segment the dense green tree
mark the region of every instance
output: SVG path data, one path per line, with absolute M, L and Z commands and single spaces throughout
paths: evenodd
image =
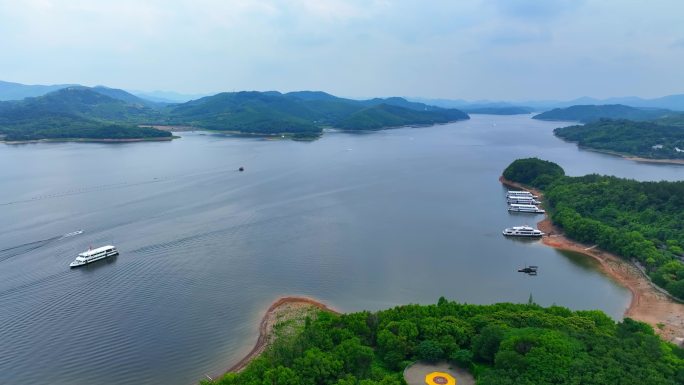
M 684 239 L 684 182 L 643 182 L 607 176 L 593 175 L 578 177 L 566 177 L 557 171 L 558 166 L 534 159 L 524 159 L 513 162 L 503 174 L 514 181 L 543 188 L 546 207 L 555 223 L 561 226 L 570 238 L 589 244 L 595 244 L 622 257 L 639 261 L 646 269 L 652 280 L 677 297 L 684 298 L 684 264 L 680 261 Z M 539 186 L 539 180 L 552 180 L 547 186 Z
M 304 352 L 304 355 L 294 361 L 293 368 L 299 376 L 301 380 L 300 384 L 311 385 L 316 385 L 333 384 L 343 372 L 343 364 L 342 360 L 336 358 L 333 354 L 322 351 L 317 348 L 312 348 Z
M 561 167 L 554 163 L 536 158 L 517 159 L 503 171 L 503 175 L 506 179 L 539 188 L 545 187 L 559 177 L 564 176 L 564 171 Z
M 679 125 L 674 125 L 670 119 L 663 122 L 639 122 L 628 120 L 601 120 L 583 125 L 562 127 L 555 129 L 554 134 L 563 139 L 574 142 L 583 147 L 598 150 L 648 158 L 661 159 L 684 159 L 684 131 L 682 127 L 684 123 L 684 112 L 679 115 Z
M 600 311 L 573 311 L 555 306 L 546 308 L 533 304 L 468 305 L 441 300 L 438 305 L 408 305 L 373 313 L 364 312 L 340 316 L 322 313 L 319 317 L 309 320 L 294 337 L 295 341 L 280 338 L 260 357 L 256 359 L 241 373 L 227 375 L 214 383 L 228 385 L 319 384 L 342 385 L 398 385 L 403 383 L 402 372 L 406 364 L 418 359 L 430 360 L 444 358 L 464 368 L 473 370 L 479 384 L 491 385 L 506 384 L 566 384 L 601 385 L 611 384 L 642 385 L 671 385 L 684 383 L 684 351 L 661 340 L 648 325 L 627 318 L 618 324 Z M 447 356 L 439 339 L 451 335 L 455 325 L 465 333 L 458 346 Z M 269 353 L 282 343 L 295 348 L 291 361 Z M 368 342 L 361 336 L 369 333 L 356 322 L 369 317 L 375 321 L 367 323 L 370 333 L 378 335 L 377 342 Z M 306 345 L 306 350 L 296 350 Z
M 419 343 L 416 350 L 416 357 L 421 360 L 429 362 L 436 362 L 444 358 L 444 351 L 441 347 L 440 344 L 435 341 L 431 340 L 424 340 Z

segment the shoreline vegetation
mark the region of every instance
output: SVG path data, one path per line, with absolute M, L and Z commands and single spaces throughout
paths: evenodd
M 229 373 L 239 373 L 274 342 L 275 337 L 275 328 L 279 325 L 294 321 L 302 321 L 311 314 L 312 310 L 316 311 L 320 310 L 334 314 L 341 314 L 340 312 L 322 302 L 309 297 L 295 296 L 286 296 L 278 299 L 272 303 L 264 313 L 259 324 L 259 333 L 255 345 L 245 356 L 226 370 L 222 375 Z
M 293 385 L 305 384 L 336 385 L 405 385 L 407 380 L 405 368 L 416 362 L 429 363 L 446 362 L 471 374 L 481 385 L 575 383 L 598 385 L 620 376 L 621 383 L 679 384 L 684 372 L 683 350 L 661 339 L 649 325 L 627 318 L 618 323 L 599 310 L 572 311 L 559 306 L 541 307 L 531 299 L 525 304 L 501 303 L 489 305 L 476 305 L 454 302 L 441 297 L 436 304 L 424 305 L 408 304 L 374 312 L 367 311 L 339 314 L 317 301 L 308 298 L 286 297 L 278 300 L 269 307 L 261 321 L 258 341 L 252 351 L 223 375 L 214 379 L 207 375 L 200 383 L 206 385 L 247 385 L 262 384 Z
M 579 253 L 598 261 L 601 267 L 601 271 L 612 278 L 630 291 L 632 297 L 629 305 L 623 315 L 648 324 L 663 338 L 671 342 L 677 338 L 684 337 L 684 304 L 676 301 L 662 292 L 632 263 L 612 253 L 607 252 L 593 245 L 587 245 L 567 238 L 562 230 L 553 224 L 547 212 L 544 219 L 537 224 L 538 228 L 546 234 L 541 240 L 544 245 L 561 250 L 565 250 Z M 502 176 L 498 179 L 504 185 L 529 191 L 543 199 L 543 194 L 540 190 L 509 180 Z
M 580 149 L 597 153 L 620 157 L 621 158 L 627 160 L 644 163 L 664 164 L 679 165 L 684 165 L 684 159 L 677 159 L 655 158 L 648 158 L 640 157 L 629 154 L 606 150 L 597 149 L 580 145 L 576 142 L 563 139 L 565 142 L 577 144 Z
M 676 118 L 672 118 L 669 125 L 655 121 L 641 122 L 625 120 L 613 120 L 603 119 L 586 123 L 587 124 L 561 127 L 554 129 L 554 135 L 570 143 L 574 143 L 580 148 L 618 156 L 636 161 L 647 162 L 677 164 L 684 164 L 684 131 Z M 677 119 L 684 121 L 681 117 Z

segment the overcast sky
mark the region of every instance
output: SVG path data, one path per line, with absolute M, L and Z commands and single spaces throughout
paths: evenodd
M 514 100 L 638 95 L 646 98 L 684 92 L 684 0 L 506 0 L 390 1 L 294 0 L 290 1 L 198 0 L 120 0 L 102 1 L 0 0 L 0 80 L 34 84 L 75 83 L 141 90 L 172 90 L 185 93 L 209 93 L 239 90 L 322 90 L 341 96 L 358 97 L 398 95 L 443 98 Z

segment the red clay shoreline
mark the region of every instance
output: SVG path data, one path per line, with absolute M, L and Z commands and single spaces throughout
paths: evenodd
M 591 257 L 600 263 L 601 270 L 630 291 L 632 297 L 629 306 L 624 312 L 624 316 L 650 324 L 661 337 L 671 341 L 684 335 L 684 305 L 672 299 L 667 295 L 658 290 L 652 283 L 636 266 L 614 254 L 602 250 L 593 245 L 586 245 L 569 239 L 564 235 L 563 231 L 553 224 L 549 217 L 545 214 L 545 219 L 538 223 L 538 228 L 546 234 L 541 241 L 546 245 L 558 249 L 576 252 Z M 507 180 L 502 175 L 499 180 L 503 185 L 530 191 L 543 198 L 541 191 Z

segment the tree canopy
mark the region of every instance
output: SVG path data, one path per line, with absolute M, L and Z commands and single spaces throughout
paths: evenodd
M 514 161 L 504 172 L 504 176 L 508 179 L 543 189 L 546 206 L 554 223 L 560 225 L 569 237 L 578 241 L 593 244 L 628 259 L 634 259 L 640 262 L 654 281 L 679 298 L 684 298 L 684 216 L 684 182 L 642 182 L 610 176 L 590 175 L 579 177 L 558 176 L 559 165 L 538 160 L 523 159 Z
M 231 373 L 216 381 L 202 381 L 206 384 L 237 385 L 248 384 L 371 385 L 403 385 L 402 371 L 409 363 L 419 359 L 430 361 L 447 360 L 472 371 L 479 384 L 525 384 L 529 385 L 566 384 L 605 385 L 681 384 L 684 380 L 684 352 L 673 345 L 662 341 L 648 325 L 628 319 L 618 324 L 600 311 L 573 311 L 560 307 L 543 308 L 535 304 L 515 304 L 475 305 L 461 304 L 441 298 L 437 305 L 408 305 L 377 312 L 362 312 L 340 315 L 321 313 L 317 318 L 307 321 L 300 332 L 288 338 L 278 338 L 272 346 L 240 373 Z
M 558 177 L 565 175 L 564 170 L 557 164 L 537 158 L 527 158 L 523 159 L 517 159 L 504 170 L 503 175 L 506 179 L 539 188 L 543 188 Z
M 625 120 L 608 120 L 604 119 L 584 125 L 556 128 L 553 134 L 568 141 L 577 142 L 579 146 L 599 150 L 614 152 L 647 158 L 662 159 L 684 159 L 684 127 L 659 124 L 652 122 L 637 122 Z M 663 122 L 673 123 L 673 120 L 667 120 Z

